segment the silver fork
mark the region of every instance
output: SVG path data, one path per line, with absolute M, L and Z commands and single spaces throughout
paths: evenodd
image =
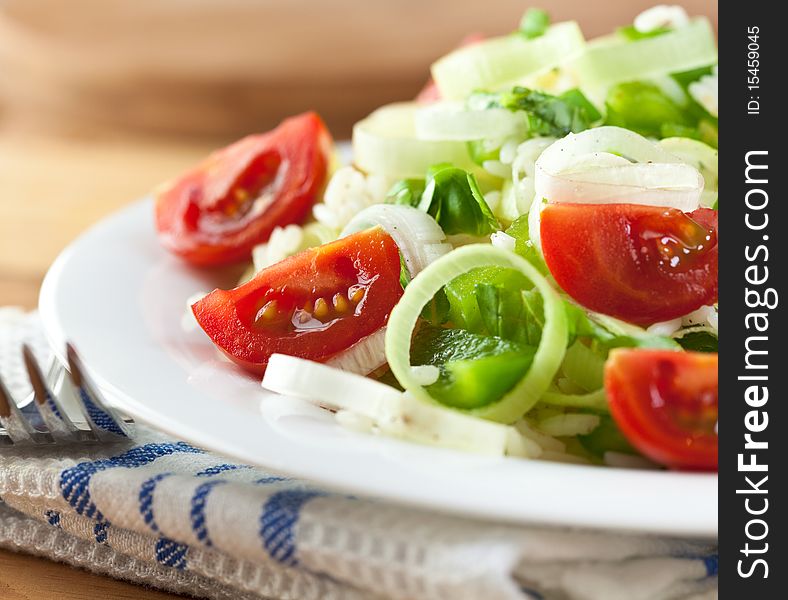
M 31 400 L 17 404 L 0 376 L 0 447 L 14 445 L 34 445 L 117 442 L 131 437 L 133 430 L 133 421 L 124 419 L 108 405 L 86 372 L 80 358 L 69 343 L 66 348 L 68 368 L 56 361 L 45 376 L 28 345 L 22 345 L 23 360 L 33 391 Z M 64 407 L 65 402 L 76 406 L 84 421 L 73 421 Z M 57 394 L 52 391 L 56 386 L 60 387 Z

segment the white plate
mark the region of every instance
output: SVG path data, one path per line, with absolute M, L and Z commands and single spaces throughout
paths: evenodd
M 41 292 L 40 309 L 47 336 L 56 351 L 62 351 L 66 339 L 74 342 L 95 380 L 105 393 L 133 417 L 197 445 L 251 463 L 345 491 L 438 510 L 495 520 L 595 527 L 705 537 L 717 536 L 717 475 L 645 471 L 579 466 L 509 458 L 491 458 L 422 446 L 343 430 L 322 410 L 264 393 L 258 382 L 219 357 L 207 337 L 199 330 L 184 331 L 182 324 L 186 298 L 196 292 L 231 283 L 234 278 L 192 269 L 162 251 L 154 235 L 152 202 L 142 200 L 93 227 L 61 254 L 48 273 Z

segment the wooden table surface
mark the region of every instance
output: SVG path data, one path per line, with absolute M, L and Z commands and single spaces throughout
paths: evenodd
M 123 138 L 57 139 L 36 138 L 5 133 L 0 136 L 0 306 L 17 305 L 31 310 L 36 306 L 39 287 L 46 270 L 58 253 L 85 228 L 119 207 L 143 195 L 156 184 L 188 166 L 210 150 L 205 142 L 182 143 Z M 149 600 L 162 600 L 176 596 L 145 589 L 43 559 L 0 550 L 0 597 L 4 600 L 92 600 L 101 598 Z

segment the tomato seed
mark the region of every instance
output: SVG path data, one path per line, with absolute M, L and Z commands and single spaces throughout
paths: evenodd
M 350 305 L 346 297 L 342 293 L 338 293 L 333 296 L 333 303 L 334 307 L 337 312 L 342 313 L 347 312 L 350 307 Z
M 257 315 L 257 320 L 271 321 L 277 316 L 279 312 L 278 306 L 276 300 L 271 300 L 264 305 L 260 310 Z
M 329 308 L 327 302 L 323 298 L 319 298 L 315 301 L 314 316 L 321 320 L 327 317 L 329 312 Z
M 365 292 L 364 286 L 352 286 L 348 291 L 348 296 L 353 303 L 353 304 L 357 304 L 363 299 Z

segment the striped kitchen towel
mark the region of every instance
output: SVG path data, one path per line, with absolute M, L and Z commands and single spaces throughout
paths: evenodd
M 717 550 L 709 544 L 644 536 L 491 524 L 343 495 L 220 457 L 139 426 L 134 440 L 119 445 L 54 451 L 41 448 L 0 449 L 0 547 L 41 555 L 100 573 L 202 598 L 323 600 L 340 599 L 500 599 L 709 600 L 717 597 Z M 35 315 L 0 308 L 0 371 L 21 398 L 27 385 L 19 363 L 19 343 L 32 343 L 41 357 L 47 355 Z

